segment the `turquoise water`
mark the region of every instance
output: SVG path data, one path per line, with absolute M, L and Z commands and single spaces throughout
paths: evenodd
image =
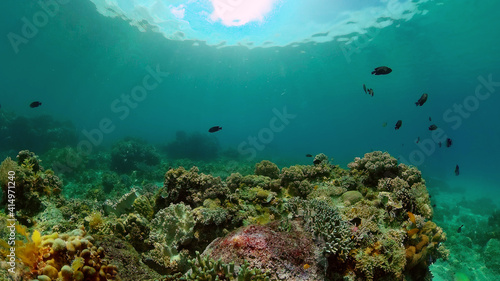
M 496 13 L 500 8 L 499 1 L 424 1 L 419 8 L 427 11 L 382 28 L 370 28 L 366 34 L 349 33 L 350 44 L 338 40 L 321 43 L 301 41 L 291 45 L 249 48 L 242 46 L 215 47 L 201 42 L 168 40 L 162 34 L 151 31 L 142 32 L 123 19 L 102 16 L 91 1 L 70 1 L 28 40 L 15 46 L 6 34 L 22 34 L 23 17 L 30 18 L 41 9 L 35 4 L 23 4 L 3 0 L 0 9 L 9 13 L 1 18 L 0 65 L 0 114 L 14 114 L 30 118 L 47 115 L 62 121 L 69 121 L 75 126 L 78 138 L 74 145 L 90 140 L 94 152 L 129 136 L 141 138 L 152 144 L 160 145 L 173 141 L 177 131 L 208 134 L 208 128 L 218 125 L 224 129 L 212 135 L 223 149 L 234 149 L 247 161 L 255 163 L 263 159 L 270 159 L 282 165 L 305 164 L 311 161 L 303 155 L 323 153 L 334 158 L 334 162 L 344 167 L 355 158 L 373 150 L 387 151 L 405 163 L 415 165 L 422 171 L 429 191 L 437 205 L 435 214 L 446 213 L 446 217 L 438 216 L 436 220 L 454 238 L 463 218 L 451 216 L 445 206 L 458 206 L 478 223 L 485 221 L 493 209 L 479 213 L 466 204 L 458 204 L 464 200 L 480 206 L 478 199 L 489 198 L 488 208 L 498 208 L 500 201 L 500 175 L 498 171 L 500 132 L 498 127 L 500 98 L 500 37 L 497 30 L 500 22 Z M 469 223 L 459 237 L 450 241 L 451 262 L 435 264 L 436 279 L 452 280 L 455 271 L 461 270 L 473 280 L 495 280 L 483 264 L 481 254 L 484 244 L 474 243 L 470 250 L 477 254 L 477 259 L 467 261 L 472 269 L 462 268 L 457 253 L 463 246 L 458 242 L 473 231 L 474 226 Z M 454 141 L 451 147 L 439 147 L 428 127 L 435 123 L 441 132 Z M 374 67 L 388 65 L 394 72 L 384 76 L 370 75 Z M 148 80 L 149 88 L 145 93 L 138 90 L 144 83 L 144 79 L 154 71 L 161 74 Z M 2 155 L 15 156 L 9 142 L 3 141 Z M 429 99 L 421 108 L 414 105 L 423 93 L 429 93 Z M 374 89 L 373 98 L 363 92 L 362 84 Z M 121 95 L 140 95 L 128 104 Z M 36 100 L 43 102 L 41 107 L 33 109 L 27 105 Z M 46 152 L 45 148 L 25 147 L 39 154 Z M 400 130 L 393 130 L 398 119 L 404 121 Z M 456 164 L 460 166 L 460 176 L 454 174 Z M 254 146 L 249 139 L 255 137 L 259 143 Z

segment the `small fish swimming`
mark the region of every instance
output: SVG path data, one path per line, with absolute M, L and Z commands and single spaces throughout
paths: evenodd
M 306 157 L 312 157 L 314 156 L 310 154 L 306 154 Z
M 395 126 L 395 130 L 398 130 L 402 125 L 402 120 L 398 120 Z
M 417 145 L 420 141 L 420 137 L 418 137 L 416 141 Z
M 387 126 L 387 122 L 383 122 L 382 126 L 385 127 Z
M 424 93 L 420 98 L 415 104 L 417 105 L 415 106 L 421 106 L 427 101 L 428 95 L 427 93 Z
M 222 130 L 222 127 L 218 126 L 213 126 L 215 127 L 211 127 L 208 131 L 208 132 L 212 133 Z
M 455 170 L 455 174 L 457 177 L 460 173 L 459 169 L 459 165 L 457 163 Z
M 42 104 L 41 102 L 37 101 L 33 102 L 30 104 L 31 109 L 32 108 L 35 108 L 41 106 Z
M 429 115 L 429 121 L 432 121 L 432 119 Z
M 450 147 L 452 144 L 452 140 L 449 138 L 447 138 L 446 143 L 446 147 Z
M 373 97 L 374 96 L 374 92 L 373 89 L 369 88 L 371 89 L 368 89 L 368 94 L 372 96 Z
M 457 233 L 461 233 L 462 229 L 462 227 L 465 225 L 461 225 L 457 230 Z
M 432 131 L 437 129 L 438 127 L 437 126 L 433 124 L 434 125 L 429 126 L 429 130 Z
M 366 95 L 367 92 L 367 89 L 365 84 L 363 84 L 363 89 Z
M 370 74 L 381 75 L 386 75 L 392 72 L 392 69 L 386 66 L 382 66 L 375 68 L 375 70 Z

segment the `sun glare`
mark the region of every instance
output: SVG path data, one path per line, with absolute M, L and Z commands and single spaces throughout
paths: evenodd
M 220 20 L 223 25 L 228 26 L 241 26 L 254 21 L 262 22 L 266 14 L 271 12 L 274 3 L 279 0 L 211 0 L 214 10 L 210 16 L 211 20 L 216 21 Z

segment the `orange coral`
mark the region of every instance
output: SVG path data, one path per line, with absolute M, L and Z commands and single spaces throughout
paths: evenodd
M 427 246 L 429 243 L 429 239 L 427 235 L 422 234 L 420 237 L 421 237 L 421 241 L 416 245 L 416 249 L 418 253 L 419 252 L 421 251 L 423 247 Z
M 408 246 L 410 247 L 406 248 L 406 256 L 407 260 L 412 260 L 414 255 L 415 255 L 416 251 L 416 248 L 413 246 Z
M 26 228 L 26 227 L 20 225 L 16 225 L 16 229 L 18 233 L 26 237 L 28 241 L 26 244 L 22 241 L 16 241 L 16 255 L 23 263 L 31 268 L 36 268 L 39 258 L 41 239 L 40 233 L 36 229 L 33 233 L 30 238 Z
M 410 237 L 419 232 L 419 229 L 417 228 L 413 228 L 415 229 L 412 229 L 408 231 L 407 232 L 409 237 Z
M 416 225 L 416 219 L 414 214 L 410 212 L 408 212 L 408 215 L 411 222 Z

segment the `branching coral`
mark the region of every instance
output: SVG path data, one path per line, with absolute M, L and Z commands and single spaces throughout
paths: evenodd
M 297 217 L 303 217 L 306 224 L 306 228 L 312 232 L 315 236 L 320 237 L 325 240 L 325 247 L 324 251 L 328 254 L 336 255 L 343 259 L 346 259 L 349 253 L 353 248 L 354 244 L 351 238 L 352 234 L 350 227 L 342 218 L 337 210 L 323 201 L 314 199 L 312 200 L 302 200 L 294 198 L 287 203 L 286 208 L 289 214 L 288 216 Z

